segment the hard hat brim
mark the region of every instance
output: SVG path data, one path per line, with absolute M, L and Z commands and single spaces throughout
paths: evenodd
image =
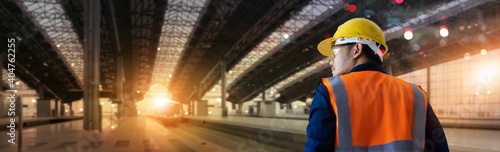
M 334 38 L 329 38 L 327 39 L 326 39 L 322 41 L 318 44 L 317 48 L 322 55 L 329 57 L 333 57 L 332 47 L 333 45 Z

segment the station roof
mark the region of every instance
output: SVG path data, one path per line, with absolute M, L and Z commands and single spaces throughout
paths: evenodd
M 228 101 L 238 103 L 250 100 L 269 88 L 275 89 L 280 95 L 277 102 L 289 102 L 293 100 L 301 100 L 312 95 L 314 88 L 321 78 L 330 76 L 328 59 L 317 52 L 316 45 L 322 40 L 333 35 L 338 26 L 351 18 L 360 17 L 368 18 L 378 24 L 383 30 L 390 49 L 385 58 L 383 65 L 393 75 L 397 75 L 462 57 L 465 53 L 476 54 L 482 49 L 498 48 L 497 44 L 500 20 L 499 2 L 492 0 L 437 0 L 405 1 L 400 4 L 390 0 L 375 0 L 371 1 L 357 0 L 330 0 L 326 1 L 314 0 L 237 0 L 127 0 L 119 1 L 105 0 L 100 3 L 102 9 L 101 32 L 101 60 L 100 65 L 102 89 L 107 91 L 110 97 L 115 97 L 116 81 L 125 82 L 125 91 L 140 100 L 153 84 L 160 84 L 167 87 L 172 100 L 183 102 L 198 100 L 208 91 L 218 84 L 224 70 L 227 77 Z M 47 97 L 60 99 L 67 102 L 79 99 L 83 78 L 83 0 L 0 1 L 0 19 L 7 21 L 0 25 L 2 35 L 17 38 L 20 50 L 17 63 L 18 77 L 29 86 L 38 90 L 42 87 Z M 116 56 L 124 56 L 125 80 L 117 80 Z M 451 34 L 444 38 L 439 35 L 439 30 L 444 24 Z M 404 39 L 403 34 L 406 29 L 413 29 L 413 39 L 409 40 Z M 220 69 L 223 62 L 226 69 Z

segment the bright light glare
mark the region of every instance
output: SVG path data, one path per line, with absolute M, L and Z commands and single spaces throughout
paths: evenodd
M 245 113 L 248 113 L 248 110 L 246 110 Z
M 479 95 L 479 92 L 475 92 L 476 95 Z
M 116 126 L 111 126 L 111 129 L 114 129 L 115 127 Z
M 167 100 L 167 99 L 163 97 L 160 97 L 156 99 L 156 105 L 159 106 L 164 106 L 166 104 Z
M 141 112 L 142 111 L 138 110 L 137 113 L 140 114 Z
M 188 115 L 188 112 L 184 113 L 187 115 Z
M 488 52 L 487 51 L 486 49 L 482 49 L 481 52 L 482 55 L 484 55 Z
M 36 101 L 36 99 L 32 99 L 32 102 L 35 103 Z
M 216 100 L 217 102 L 221 102 L 221 98 L 217 98 Z
M 493 80 L 494 77 L 493 77 L 496 73 L 496 69 L 494 67 L 490 66 L 485 66 L 479 71 L 478 72 L 477 78 L 481 84 L 490 84 Z
M 83 108 L 80 108 L 80 111 L 83 111 Z
M 297 106 L 294 106 L 294 108 L 297 108 Z
M 411 40 L 413 38 L 413 34 L 411 29 L 407 29 L 404 34 L 404 38 L 407 40 Z
M 209 111 L 208 114 L 211 114 L 213 112 Z
M 289 35 L 288 34 L 284 34 L 283 37 L 285 38 L 289 38 Z
M 442 26 L 440 29 L 440 35 L 443 37 L 447 37 L 449 34 L 449 32 L 447 28 L 445 27 L 447 26 Z
M 104 105 L 104 102 L 101 102 L 101 105 Z
M 487 91 L 487 94 L 491 94 L 491 91 Z
M 111 107 L 114 107 L 116 105 L 112 104 L 111 103 Z
M 68 112 L 68 110 L 65 110 L 65 112 Z

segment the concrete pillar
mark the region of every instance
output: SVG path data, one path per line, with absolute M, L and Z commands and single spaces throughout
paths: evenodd
M 261 105 L 262 105 L 262 101 L 256 101 L 256 105 L 257 104 L 254 108 L 254 115 L 261 116 L 262 115 L 261 108 L 262 110 Z
M 36 103 L 37 107 L 37 117 L 51 117 L 51 105 L 50 100 L 44 99 L 38 99 Z
M 188 107 L 188 111 L 189 115 L 194 115 L 194 101 L 189 101 Z
M 286 106 L 286 114 L 294 114 L 292 104 L 291 103 L 287 103 Z
M 226 94 L 225 96 L 226 90 L 225 88 L 226 84 L 226 61 L 224 60 L 223 59 L 220 66 L 221 72 L 221 91 L 222 113 L 222 117 L 227 117 L 228 115 L 228 110 L 226 106 L 226 99 L 225 101 Z
M 263 115 L 266 116 L 275 116 L 276 114 L 276 103 L 273 101 L 265 101 L 264 104 L 263 111 Z
M 61 107 L 59 112 L 60 114 L 60 116 L 67 116 L 67 114 L 65 114 L 65 107 L 63 103 L 61 103 Z
M 83 91 L 84 107 L 84 126 L 83 126 L 85 130 L 99 130 L 101 127 L 99 104 L 99 96 L 100 74 L 99 66 L 100 60 L 100 32 L 101 10 L 100 1 L 84 1 L 84 67 L 84 87 Z M 70 111 L 73 111 L 72 107 Z
M 201 100 L 197 102 L 197 107 L 196 111 L 198 116 L 207 116 L 208 114 L 208 109 L 207 100 Z
M 69 114 L 70 116 L 74 116 L 74 112 L 72 106 L 72 102 L 70 102 L 69 105 Z
M 120 53 L 117 57 L 117 74 L 116 85 L 117 99 L 115 103 L 117 104 L 117 116 L 120 120 L 124 112 L 123 111 L 123 102 L 124 98 L 123 91 L 123 81 L 125 78 L 124 73 L 124 69 L 123 56 L 120 51 Z M 117 47 L 119 48 L 120 46 L 118 45 Z
M 55 117 L 59 117 L 59 111 L 58 113 L 59 109 L 59 102 L 60 102 L 57 98 L 55 101 L 55 107 L 53 115 L 54 114 L 53 116 Z
M 236 115 L 242 115 L 243 112 L 242 107 L 242 103 L 238 103 L 236 104 L 236 103 L 232 105 L 235 105 L 237 106 L 236 109 L 237 107 L 236 111 Z

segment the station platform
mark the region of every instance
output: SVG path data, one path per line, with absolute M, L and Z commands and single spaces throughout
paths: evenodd
M 83 116 L 66 116 L 62 117 L 23 117 L 23 127 L 32 127 L 41 125 L 50 124 L 56 123 L 69 121 L 83 119 Z M 6 117 L 8 118 L 0 118 L 0 126 L 8 126 L 10 123 L 10 117 Z M 1 127 L 0 130 L 1 131 L 5 131 L 9 129 L 5 127 Z M 19 121 L 18 117 L 15 117 L 15 121 Z M 19 122 L 15 122 L 17 126 L 17 124 Z
M 306 129 L 308 122 L 308 120 L 301 117 L 293 117 L 293 119 L 286 119 L 277 117 L 275 118 L 250 117 L 240 116 L 231 116 L 224 118 L 220 116 L 188 116 L 190 117 L 185 117 L 190 123 L 214 129 L 222 130 L 226 129 L 227 130 L 231 128 L 237 128 L 240 130 L 251 130 L 247 132 L 251 132 L 255 133 L 257 128 L 257 134 L 260 132 L 273 131 L 274 138 L 288 139 L 288 141 L 296 144 L 302 146 L 307 142 Z M 449 127 L 444 126 L 444 129 L 448 142 L 451 151 L 463 152 L 466 151 L 475 152 L 477 151 L 500 152 L 500 129 L 484 129 L 463 127 L 464 125 L 452 125 L 450 124 Z M 290 133 L 283 135 L 283 132 Z M 272 143 L 276 145 L 280 143 Z M 472 126 L 470 125 L 465 125 L 466 126 Z M 281 132 L 281 137 L 279 137 Z
M 268 145 L 264 147 L 254 147 L 252 142 L 248 142 L 246 138 L 243 138 L 229 134 L 191 125 L 187 123 L 180 123 L 176 125 L 167 126 L 156 120 L 145 116 L 136 116 L 127 118 L 119 121 L 111 117 L 103 118 L 102 132 L 88 132 L 83 130 L 83 120 L 79 120 L 27 128 L 23 130 L 23 151 L 34 152 L 48 151 L 61 152 L 92 151 L 103 152 L 117 151 L 130 152 L 152 152 L 156 151 L 163 152 L 189 152 L 218 151 L 222 152 L 237 151 L 244 151 L 250 149 L 259 149 L 258 151 L 274 151 L 279 152 L 288 150 Z M 17 151 L 17 145 L 12 145 L 7 142 L 9 136 L 0 136 L 0 140 L 5 142 L 0 144 L 0 151 Z M 0 133 L 5 135 L 6 131 Z
M 278 118 L 271 118 L 236 116 L 231 116 L 224 118 L 220 116 L 189 116 L 179 123 L 167 125 L 154 117 L 142 116 L 135 116 L 121 120 L 111 117 L 103 117 L 102 131 L 88 132 L 83 130 L 83 120 L 77 120 L 27 128 L 23 129 L 23 151 L 33 152 L 46 151 L 64 152 L 87 151 L 96 151 L 100 152 L 119 151 L 129 152 L 143 151 L 147 152 L 162 151 L 175 152 L 180 151 L 184 152 L 211 151 L 265 151 L 276 152 L 303 151 L 305 142 L 307 142 L 306 134 L 307 120 Z M 444 127 L 451 151 L 461 152 L 470 151 L 484 151 L 489 152 L 500 151 L 500 130 L 488 129 L 477 129 Z M 0 136 L 0 140 L 5 142 L 0 144 L 0 151 L 17 151 L 17 145 L 8 144 L 8 136 Z M 1 134 L 7 134 L 4 130 Z

